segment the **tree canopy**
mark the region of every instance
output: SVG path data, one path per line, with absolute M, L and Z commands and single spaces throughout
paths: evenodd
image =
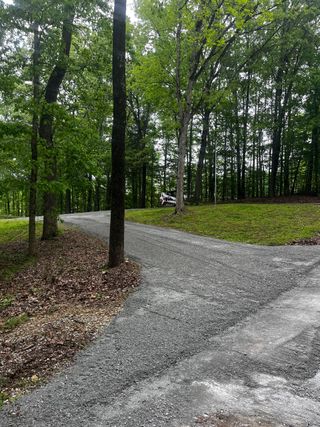
M 126 208 L 158 206 L 160 193 L 175 190 L 177 197 L 177 214 L 183 210 L 185 200 L 194 203 L 251 198 L 300 194 L 315 195 L 319 193 L 320 177 L 320 77 L 319 28 L 320 6 L 317 0 L 258 0 L 138 0 L 136 10 L 136 20 L 127 23 L 126 78 L 127 113 L 125 175 L 125 198 Z M 37 190 L 34 214 L 45 214 L 49 196 L 55 202 L 47 209 L 56 217 L 59 213 L 109 209 L 111 202 L 112 73 L 112 29 L 113 5 L 105 1 L 46 0 L 16 1 L 12 3 L 0 2 L 1 25 L 0 34 L 0 215 L 29 215 L 30 187 Z M 37 155 L 32 155 L 30 141 L 37 136 Z M 36 169 L 36 179 L 31 184 L 30 175 Z M 56 82 L 54 93 L 49 83 Z

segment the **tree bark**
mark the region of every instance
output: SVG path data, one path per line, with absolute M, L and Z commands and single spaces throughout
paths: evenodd
M 66 189 L 65 198 L 65 209 L 66 213 L 71 213 L 72 211 L 72 204 L 71 195 L 71 191 L 70 189 Z
M 125 143 L 126 121 L 126 89 L 125 66 L 126 19 L 126 0 L 115 0 L 114 5 L 113 28 L 113 61 L 112 66 L 113 88 L 113 117 L 112 140 L 112 166 L 111 189 L 111 217 L 110 228 L 109 251 L 109 267 L 115 267 L 121 264 L 124 260 L 124 221 L 125 199 Z
M 100 179 L 96 178 L 95 186 L 94 203 L 94 209 L 95 211 L 99 211 L 100 209 Z
M 39 25 L 35 23 L 33 32 L 34 36 L 33 45 L 34 45 L 33 58 L 33 109 L 32 125 L 31 146 L 31 172 L 30 179 L 29 202 L 29 233 L 28 252 L 30 256 L 34 256 L 36 252 L 36 220 L 37 194 L 38 164 L 37 166 L 38 154 L 38 142 L 39 120 L 39 114 L 38 110 L 39 106 L 40 90 L 40 72 L 39 68 L 40 64 L 40 46 Z
M 201 141 L 197 169 L 195 187 L 195 195 L 194 199 L 196 204 L 199 204 L 202 198 L 202 183 L 203 167 L 206 151 L 209 131 L 209 127 L 210 109 L 206 108 L 203 115 L 202 126 Z
M 245 198 L 246 196 L 246 160 L 247 142 L 248 126 L 248 122 L 249 114 L 248 116 L 249 109 L 250 93 L 251 77 L 251 73 L 250 71 L 248 72 L 247 81 L 246 94 L 244 112 L 245 116 L 244 117 L 243 142 L 242 155 L 242 162 L 241 189 L 241 198 Z
M 45 104 L 40 120 L 39 135 L 45 143 L 45 163 L 46 187 L 43 200 L 44 201 L 43 214 L 44 214 L 42 240 L 53 239 L 58 233 L 57 219 L 58 215 L 57 210 L 57 190 L 54 188 L 57 180 L 57 161 L 53 137 L 53 123 L 54 117 L 52 109 L 52 105 L 56 103 L 60 87 L 65 76 L 68 64 L 67 62 L 70 52 L 72 37 L 72 28 L 74 16 L 74 10 L 70 6 L 66 6 L 65 11 L 66 15 L 63 23 L 60 53 L 58 62 L 52 71 L 46 86 L 44 98 Z
M 146 207 L 146 203 L 147 185 L 147 165 L 144 161 L 141 170 L 141 195 L 140 206 L 141 208 L 145 208 Z
M 189 135 L 189 141 L 187 165 L 187 195 L 189 201 L 191 197 L 192 187 L 192 156 L 193 136 L 193 120 L 191 120 Z

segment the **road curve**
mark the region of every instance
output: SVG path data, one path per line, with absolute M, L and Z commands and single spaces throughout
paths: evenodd
M 297 246 L 267 247 L 225 242 L 172 230 L 126 223 L 126 252 L 142 264 L 143 284 L 128 299 L 123 310 L 104 331 L 98 339 L 78 355 L 74 364 L 57 376 L 49 383 L 5 408 L 0 414 L 0 427 L 15 426 L 60 427 L 110 427 L 190 427 L 195 425 L 195 419 L 205 414 L 226 414 L 247 421 L 236 425 L 293 426 L 297 427 L 320 426 L 320 247 Z M 64 220 L 104 239 L 108 233 L 109 214 L 105 212 L 63 215 Z

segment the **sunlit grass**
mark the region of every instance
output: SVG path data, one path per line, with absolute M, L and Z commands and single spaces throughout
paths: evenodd
M 8 279 L 23 267 L 33 262 L 34 258 L 29 257 L 27 253 L 27 245 L 25 251 L 15 251 L 12 245 L 16 242 L 26 242 L 28 239 L 28 220 L 16 220 L 0 219 L 0 280 Z M 36 223 L 36 233 L 38 237 L 40 237 L 42 225 L 41 223 Z
M 168 208 L 147 209 L 126 211 L 126 220 L 157 226 L 174 228 L 188 232 L 212 237 L 231 241 L 267 245 L 283 245 L 298 239 L 313 237 L 320 232 L 320 206 L 312 204 L 225 204 L 214 206 L 215 205 L 194 206 L 188 207 L 184 215 L 173 215 L 174 209 Z

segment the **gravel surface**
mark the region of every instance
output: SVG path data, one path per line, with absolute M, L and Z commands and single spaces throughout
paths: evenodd
M 191 427 L 202 422 L 206 425 L 215 425 L 216 414 L 225 414 L 223 420 L 241 420 L 218 425 L 316 426 L 320 426 L 320 246 L 297 246 L 267 247 L 230 243 L 192 235 L 177 231 L 126 223 L 126 252 L 142 264 L 143 284 L 128 299 L 123 310 L 95 342 L 79 354 L 74 365 L 63 372 L 50 383 L 7 407 L 0 415 L 0 426 L 69 426 L 160 427 L 164 426 Z M 77 225 L 88 232 L 106 238 L 108 231 L 109 214 L 105 212 L 65 215 L 63 220 Z

